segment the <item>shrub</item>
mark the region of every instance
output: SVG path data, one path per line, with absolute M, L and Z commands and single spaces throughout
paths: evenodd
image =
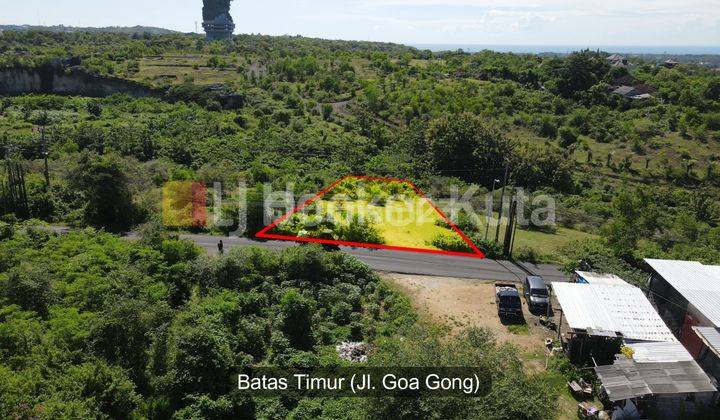
M 460 237 L 456 235 L 439 234 L 431 241 L 431 245 L 442 250 L 450 251 L 455 252 L 466 252 L 470 253 L 473 252 L 472 248 Z
M 89 101 L 86 105 L 86 109 L 89 114 L 95 118 L 99 118 L 102 114 L 103 109 L 102 108 L 102 107 L 98 101 L 92 100 L 93 101 Z
M 333 108 L 331 104 L 323 104 L 322 107 L 322 115 L 324 120 L 329 121 L 331 118 L 333 112 Z
M 430 244 L 431 245 L 442 250 L 457 252 L 463 252 L 470 253 L 474 252 L 470 246 L 458 235 L 448 235 L 440 234 L 435 237 Z M 470 239 L 477 248 L 480 249 L 487 258 L 497 258 L 502 257 L 503 251 L 501 245 L 493 241 L 487 241 L 482 238 L 478 232 L 474 235 L 472 235 Z
M 546 137 L 552 139 L 556 138 L 558 134 L 558 129 L 551 116 L 547 115 L 544 115 L 539 119 L 538 124 L 537 131 L 540 136 Z
M 384 244 L 385 240 L 375 226 L 368 221 L 362 219 L 355 213 L 347 225 L 341 225 L 335 230 L 341 240 L 352 242 L 357 242 L 379 244 Z
M 306 350 L 312 348 L 313 342 L 311 331 L 312 317 L 314 310 L 314 302 L 304 297 L 296 290 L 289 290 L 282 298 L 280 302 L 281 310 L 283 316 L 282 325 L 282 329 L 289 339 L 292 346 L 296 348 Z
M 486 240 L 479 235 L 481 234 L 477 234 L 471 238 L 474 244 L 484 253 L 487 258 L 499 258 L 503 257 L 503 250 L 501 244 L 490 240 Z
M 582 377 L 579 371 L 570 361 L 566 356 L 562 355 L 556 355 L 550 359 L 548 365 L 548 369 L 559 373 L 569 382 L 578 380 Z
M 47 314 L 48 309 L 53 299 L 53 294 L 51 277 L 48 274 L 48 267 L 36 264 L 24 263 L 9 271 L 5 288 L 5 294 L 9 301 L 18 305 L 27 310 L 33 310 L 43 315 Z
M 520 247 L 513 252 L 513 259 L 518 261 L 527 262 L 534 264 L 542 263 L 549 261 L 547 256 L 543 255 L 533 248 L 529 247 Z
M 241 114 L 239 114 L 235 116 L 234 121 L 239 127 L 243 128 L 247 128 L 248 124 L 248 119 L 245 115 Z
M 339 325 L 346 325 L 350 321 L 350 317 L 353 309 L 351 305 L 345 302 L 338 302 L 333 306 L 331 311 L 333 322 Z
M 574 144 L 578 141 L 578 134 L 575 129 L 570 127 L 564 126 L 559 129 L 559 133 L 560 145 L 563 147 L 568 147 Z

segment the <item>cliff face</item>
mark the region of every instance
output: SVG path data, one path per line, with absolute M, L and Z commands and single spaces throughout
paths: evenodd
M 35 92 L 43 92 L 40 73 L 36 71 L 31 71 L 24 69 L 13 69 L 4 69 L 0 70 L 0 94 L 9 94 L 7 95 Z
M 183 100 L 196 102 L 202 105 L 207 104 L 210 99 L 216 101 L 225 109 L 238 109 L 243 107 L 245 102 L 245 96 L 228 90 L 222 85 L 201 87 L 197 87 L 197 92 L 169 92 L 165 89 L 154 89 L 133 81 L 114 77 L 103 76 L 90 74 L 84 68 L 77 66 L 71 68 L 53 64 L 37 68 L 10 68 L 0 69 L 0 95 L 43 94 L 52 94 L 91 97 L 105 97 L 115 94 L 126 94 L 137 98 L 146 97 L 154 97 L 172 101 L 179 101 Z
M 89 74 L 83 68 L 75 67 L 65 70 L 56 68 L 51 65 L 33 69 L 17 68 L 0 69 L 0 95 L 12 95 L 30 93 L 41 93 L 95 97 L 104 97 L 119 93 L 124 93 L 135 97 L 160 96 L 154 90 L 135 82 L 117 78 Z

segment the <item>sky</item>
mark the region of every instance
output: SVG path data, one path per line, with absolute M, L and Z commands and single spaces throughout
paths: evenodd
M 720 0 L 503 0 L 271 0 L 263 1 L 233 0 L 231 12 L 237 26 L 236 33 L 259 33 L 271 35 L 300 35 L 326 38 L 397 42 L 409 44 L 560 45 L 720 46 Z M 201 23 L 202 0 L 0 0 L 0 24 L 14 24 L 86 26 L 155 26 L 187 32 L 195 32 L 195 22 Z

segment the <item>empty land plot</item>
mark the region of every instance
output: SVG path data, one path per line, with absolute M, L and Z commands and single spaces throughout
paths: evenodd
M 271 239 L 298 240 L 323 243 L 336 242 L 340 245 L 360 246 L 444 253 L 448 252 L 437 246 L 441 239 L 451 238 L 463 244 L 468 250 L 450 251 L 461 255 L 482 256 L 475 246 L 413 184 L 406 180 L 373 178 L 350 176 L 338 181 L 299 208 L 286 215 L 259 233 L 259 237 Z

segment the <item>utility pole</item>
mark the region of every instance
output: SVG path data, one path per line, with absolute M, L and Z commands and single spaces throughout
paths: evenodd
M 509 166 L 506 160 L 504 171 L 503 184 L 500 200 L 500 207 L 498 213 L 498 225 L 496 231 L 495 240 L 496 244 L 499 240 L 499 234 L 502 218 L 502 214 L 504 201 L 504 197 L 508 179 Z
M 517 201 L 514 199 L 512 199 L 509 207 L 508 224 L 507 228 L 505 232 L 505 236 L 503 246 L 503 251 L 506 256 L 510 258 L 511 252 L 511 245 L 513 237 L 515 222 L 515 215 L 517 207 Z
M 518 223 L 517 222 L 517 210 L 515 210 L 514 213 L 514 217 L 515 219 L 513 225 L 513 229 L 511 242 L 510 247 L 510 254 L 511 256 L 514 250 L 514 246 L 516 235 Z
M 486 242 L 488 238 L 489 227 L 493 212 L 492 206 L 491 205 L 489 214 L 486 213 L 487 218 L 486 223 L 486 229 L 484 238 Z M 493 180 L 491 195 L 491 203 L 494 198 L 494 194 L 496 183 L 500 182 L 500 180 L 496 179 Z

